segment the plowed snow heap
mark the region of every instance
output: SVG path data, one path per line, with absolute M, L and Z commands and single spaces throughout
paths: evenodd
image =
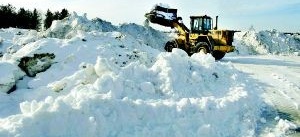
M 32 137 L 49 136 L 149 136 L 198 136 L 214 137 L 235 136 L 256 136 L 259 124 L 261 103 L 259 90 L 245 74 L 240 73 L 229 63 L 215 62 L 214 58 L 209 55 L 195 54 L 190 57 L 183 51 L 175 48 L 171 53 L 161 52 L 153 47 L 162 46 L 156 41 L 147 41 L 147 37 L 151 36 L 161 40 L 164 35 L 150 28 L 146 28 L 133 24 L 127 24 L 127 27 L 115 27 L 112 31 L 104 32 L 97 28 L 93 22 L 74 14 L 63 21 L 58 21 L 45 33 L 35 34 L 39 39 L 19 47 L 15 53 L 5 53 L 0 63 L 0 68 L 7 68 L 7 63 L 12 64 L 8 67 L 15 67 L 14 71 L 7 71 L 7 77 L 16 78 L 17 83 L 15 91 L 9 95 L 0 91 L 0 136 L 28 136 Z M 38 73 L 35 77 L 29 78 L 17 68 L 19 59 L 26 56 L 32 57 L 41 53 L 54 54 L 53 64 L 46 71 Z M 0 72 L 1 77 L 0 83 L 10 78 L 2 79 L 4 74 Z M 23 78 L 19 81 L 16 74 L 22 74 Z M 25 34 L 17 38 L 30 37 Z M 4 38 L 4 42 L 9 40 Z

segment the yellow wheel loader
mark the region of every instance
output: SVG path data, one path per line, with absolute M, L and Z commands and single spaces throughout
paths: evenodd
M 190 16 L 190 23 L 191 29 L 188 29 L 183 23 L 181 17 L 177 17 L 177 9 L 166 8 L 157 5 L 154 9 L 152 9 L 150 13 L 145 14 L 146 19 L 152 23 L 161 25 L 167 27 L 175 28 L 178 33 L 178 37 L 175 39 L 167 42 L 164 48 L 166 51 L 171 52 L 173 48 L 179 48 L 185 51 L 190 55 L 199 52 L 210 53 L 217 61 L 223 58 L 227 52 L 233 52 L 235 48 L 232 44 L 234 35 L 234 33 L 239 31 L 227 30 L 218 30 L 217 21 L 218 23 L 218 16 L 216 16 L 216 25 L 213 29 L 213 19 L 207 15 L 201 16 Z

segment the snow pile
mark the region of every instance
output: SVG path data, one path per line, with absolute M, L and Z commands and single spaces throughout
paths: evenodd
M 142 44 L 145 44 L 153 47 L 162 50 L 163 45 L 167 42 L 169 37 L 165 34 L 149 27 L 144 27 L 133 23 L 127 24 L 123 24 L 119 26 L 114 26 L 109 22 L 97 18 L 91 21 L 87 19 L 86 15 L 82 16 L 79 16 L 74 12 L 71 16 L 63 20 L 60 20 L 54 21 L 50 28 L 43 34 L 44 36 L 49 37 L 64 39 L 64 38 L 69 39 L 79 35 L 84 35 L 83 33 L 95 31 L 105 32 L 109 32 L 116 31 L 120 32 L 124 35 L 130 35 L 135 38 Z
M 43 34 L 47 37 L 59 38 L 64 39 L 64 38 L 69 39 L 75 36 L 79 33 L 92 31 L 93 30 L 97 30 L 96 26 L 90 21 L 87 19 L 86 14 L 83 16 L 78 16 L 77 13 L 73 12 L 73 14 L 63 20 L 54 20 L 50 28 L 46 30 L 45 34 Z
M 154 28 L 148 27 L 143 27 L 139 25 L 132 23 L 128 24 L 123 24 L 119 27 L 118 31 L 122 32 L 122 33 L 130 35 L 134 37 L 138 41 L 142 44 L 145 44 L 161 51 L 164 51 L 164 46 L 167 41 L 169 41 L 170 37 L 163 33 L 153 29 Z
M 8 95 L 0 93 L 0 108 L 6 111 L 0 111 L 0 136 L 28 136 L 32 137 L 45 136 L 202 136 L 211 137 L 238 136 L 258 136 L 260 127 L 261 109 L 260 88 L 245 74 L 238 71 L 229 63 L 216 62 L 211 55 L 195 54 L 190 57 L 182 50 L 174 49 L 171 53 L 161 52 L 154 47 L 160 43 L 147 38 L 162 35 L 149 28 L 143 28 L 134 24 L 126 24 L 112 31 L 104 27 L 108 32 L 100 30 L 94 26 L 92 21 L 88 21 L 85 17 L 77 17 L 75 15 L 67 19 L 55 23 L 44 34 L 50 37 L 40 38 L 23 46 L 14 53 L 5 53 L 0 64 L 10 61 L 16 64 L 0 67 L 8 71 L 2 74 L 5 82 L 10 83 L 11 79 L 20 75 L 13 75 L 18 68 L 17 63 L 24 57 L 33 57 L 37 54 L 55 54 L 50 68 L 32 78 L 25 76 L 17 82 L 16 91 Z M 22 35 L 29 38 L 29 35 Z
M 268 31 L 269 30 L 256 32 L 253 28 L 247 31 L 238 33 L 235 34 L 235 41 L 234 45 L 235 45 L 238 51 L 237 52 L 241 54 L 273 54 L 288 55 L 296 53 L 294 52 L 299 52 L 300 46 L 300 36 L 298 35 L 289 35 L 282 33 L 281 33 L 276 30 Z
M 244 135 L 255 136 L 256 122 L 260 115 L 259 107 L 259 100 L 257 100 L 256 91 L 246 85 L 252 85 L 244 80 L 242 74 L 237 74 L 235 69 L 230 67 L 228 64 L 215 63 L 213 57 L 195 54 L 191 59 L 183 50 L 176 50 L 171 53 L 160 53 L 154 63 L 148 66 L 138 61 L 130 63 L 128 66 L 122 67 L 102 56 L 98 56 L 95 64 L 87 64 L 72 75 L 66 77 L 58 81 L 50 83 L 43 89 L 38 92 L 48 92 L 54 91 L 59 92 L 57 96 L 50 96 L 42 99 L 38 102 L 34 100 L 30 100 L 20 103 L 20 114 L 13 115 L 7 118 L 0 120 L 2 132 L 0 135 L 47 136 L 171 136 L 242 136 Z

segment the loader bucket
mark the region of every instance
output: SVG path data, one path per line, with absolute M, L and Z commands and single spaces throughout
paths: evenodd
M 155 23 L 163 26 L 170 27 L 172 26 L 172 21 L 177 20 L 177 9 L 171 9 L 158 6 L 155 7 L 155 8 L 150 11 L 150 13 L 146 13 L 145 16 L 151 23 Z

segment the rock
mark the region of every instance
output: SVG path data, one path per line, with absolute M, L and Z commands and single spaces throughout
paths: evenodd
M 46 71 L 49 67 L 50 68 L 53 63 L 53 58 L 54 60 L 55 56 L 53 53 L 43 53 L 41 54 L 34 54 L 34 56 L 32 57 L 25 57 L 21 58 L 21 60 L 18 66 L 30 77 L 34 77 L 38 73 Z

